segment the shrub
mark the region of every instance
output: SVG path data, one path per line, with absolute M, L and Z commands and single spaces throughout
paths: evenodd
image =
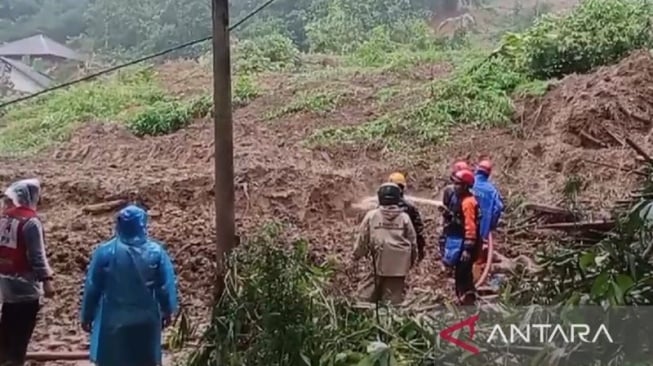
M 648 0 L 585 0 L 574 11 L 563 17 L 547 15 L 542 18 L 532 27 L 522 34 L 508 34 L 504 40 L 504 51 L 515 60 L 516 65 L 532 76 L 541 79 L 564 76 L 573 73 L 584 73 L 596 67 L 613 63 L 617 61 L 633 50 L 653 45 L 650 20 L 653 15 L 653 6 Z
M 234 48 L 234 68 L 239 73 L 256 73 L 266 71 L 276 71 L 283 70 L 295 67 L 299 61 L 299 51 L 291 39 L 278 33 L 271 34 L 238 42 Z
M 137 136 L 142 136 L 149 135 L 153 136 L 167 134 L 175 131 L 183 127 L 189 123 L 191 119 L 191 115 L 189 106 L 183 103 L 175 101 L 157 101 L 137 113 L 127 121 L 128 128 Z
M 2 116 L 0 125 L 6 125 L 0 129 L 0 151 L 7 153 L 15 153 L 24 154 L 34 152 L 53 142 L 65 140 L 73 128 L 83 122 L 91 120 L 120 121 L 124 120 L 131 110 L 137 109 L 142 106 L 163 101 L 166 97 L 163 91 L 154 81 L 152 71 L 145 69 L 122 72 L 113 77 L 79 85 L 52 93 L 15 106 Z

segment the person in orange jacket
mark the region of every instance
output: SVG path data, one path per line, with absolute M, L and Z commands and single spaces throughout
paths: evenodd
M 443 258 L 443 262 L 454 267 L 455 290 L 456 296 L 461 305 L 473 305 L 476 300 L 476 292 L 473 274 L 473 264 L 479 254 L 481 243 L 479 232 L 479 220 L 480 216 L 478 203 L 472 191 L 475 179 L 473 171 L 466 169 L 455 172 L 452 178 L 455 189 L 446 206 L 451 216 L 451 221 L 448 228 L 445 243 L 445 252 Z

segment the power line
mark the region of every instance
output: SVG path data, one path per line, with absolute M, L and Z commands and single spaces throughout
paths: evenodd
M 187 42 L 159 52 L 130 61 L 126 63 L 111 67 L 89 75 L 46 89 L 40 91 L 26 96 L 20 97 L 4 103 L 0 104 L 0 109 L 27 100 L 32 99 L 41 95 L 65 88 L 69 86 L 93 79 L 98 77 L 151 59 L 156 58 L 169 53 L 210 40 L 213 36 L 210 36 Z M 269 0 L 264 3 L 249 13 L 237 22 L 228 28 L 231 31 L 239 26 L 274 2 L 276 0 Z

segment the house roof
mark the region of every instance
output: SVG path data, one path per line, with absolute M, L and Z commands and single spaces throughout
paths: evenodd
M 13 68 L 19 71 L 31 79 L 36 83 L 44 88 L 48 86 L 52 83 L 52 79 L 42 74 L 25 64 L 19 61 L 10 59 L 5 57 L 0 57 L 0 61 L 9 65 Z
M 78 53 L 59 43 L 41 34 L 0 45 L 0 56 L 22 56 L 26 55 L 35 56 L 57 56 L 63 58 L 81 61 L 83 61 L 83 57 Z

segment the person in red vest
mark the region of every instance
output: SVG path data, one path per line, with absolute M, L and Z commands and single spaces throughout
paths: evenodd
M 2 305 L 0 320 L 0 365 L 20 366 L 24 364 L 27 350 L 36 322 L 41 305 L 40 300 L 42 293 L 47 297 L 55 295 L 52 281 L 53 273 L 48 262 L 45 250 L 44 231 L 36 210 L 39 202 L 41 189 L 39 181 L 35 179 L 28 179 L 15 182 L 3 193 L 3 211 L 0 217 L 0 298 Z

